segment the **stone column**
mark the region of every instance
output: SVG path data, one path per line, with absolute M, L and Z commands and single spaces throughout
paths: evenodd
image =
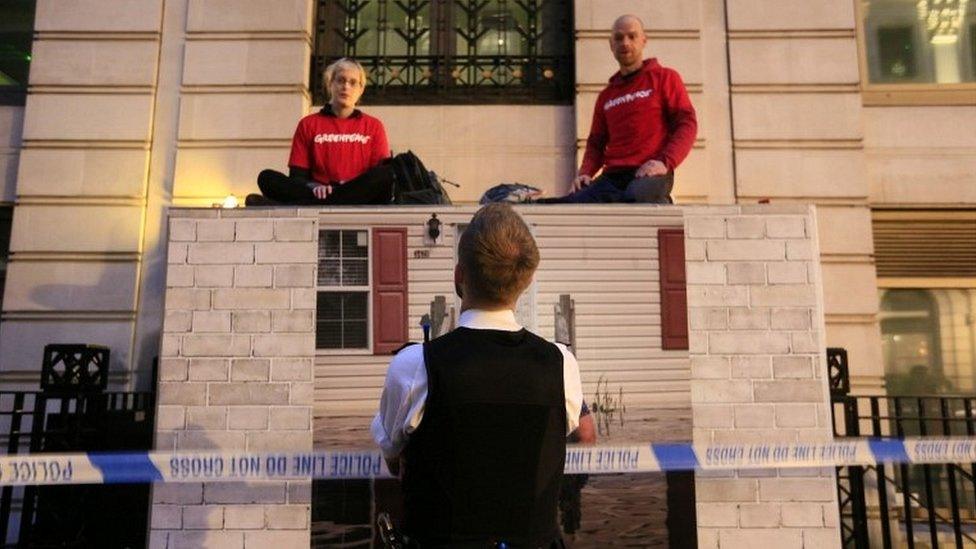
M 852 385 L 856 393 L 876 392 L 882 388 L 883 368 L 879 342 L 877 282 L 874 264 L 867 163 L 865 155 L 862 98 L 858 63 L 855 2 L 844 0 L 727 0 L 728 36 L 737 202 L 748 203 L 763 199 L 817 204 L 826 329 L 825 336 L 829 346 L 847 348 L 850 357 Z
M 260 170 L 268 168 L 286 171 L 291 141 L 298 120 L 308 112 L 310 103 L 309 80 L 311 57 L 313 0 L 189 0 L 185 26 L 185 53 L 179 99 L 180 105 L 172 202 L 177 206 L 209 205 L 232 193 L 241 199 L 249 193 L 257 193 L 256 179 Z
M 36 388 L 45 343 L 94 343 L 111 347 L 110 383 L 114 386 L 129 382 L 140 273 L 144 267 L 140 236 L 145 211 L 147 172 L 159 50 L 162 0 L 79 0 L 71 2 L 37 0 L 29 93 L 23 115 L 23 143 L 17 170 L 16 196 L 0 338 L 1 379 Z
M 158 388 L 157 450 L 306 451 L 312 450 L 312 375 L 314 348 L 315 277 L 317 256 L 317 219 L 286 209 L 270 211 L 209 209 L 205 210 L 172 210 L 170 216 L 165 315 Z M 310 481 L 270 481 L 249 483 L 158 484 L 154 486 L 150 547 L 175 547 L 279 548 L 310 546 Z
M 826 371 L 822 290 L 814 209 L 806 206 L 726 206 L 686 210 L 686 252 L 694 443 L 824 442 L 832 438 Z M 701 549 L 770 547 L 789 548 L 839 547 L 838 512 L 833 469 L 744 471 L 698 474 L 696 484 L 699 542 Z

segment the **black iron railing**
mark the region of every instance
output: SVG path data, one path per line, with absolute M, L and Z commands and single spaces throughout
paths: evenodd
M 0 391 L 0 451 L 6 455 L 95 451 L 146 450 L 152 447 L 155 405 L 154 391 L 138 392 L 104 392 L 108 364 L 108 349 L 83 345 L 79 346 L 47 346 L 42 376 L 43 391 Z M 150 492 L 148 484 L 115 484 L 111 485 L 90 485 L 3 487 L 0 491 L 0 547 L 145 547 Z
M 976 547 L 976 463 L 906 464 L 837 468 L 842 543 L 844 548 L 893 547 Z M 832 396 L 834 431 L 835 437 L 865 437 L 900 438 L 910 436 L 943 437 L 976 436 L 976 396 L 855 396 L 834 390 Z M 835 365 L 842 363 L 846 378 L 846 352 L 842 361 L 832 349 L 827 351 L 832 390 L 840 384 L 834 382 Z
M 572 104 L 574 83 L 573 4 L 570 0 L 319 0 L 317 4 L 316 32 L 311 79 L 315 104 L 325 103 L 322 73 L 328 64 L 341 57 L 354 57 L 366 67 L 368 84 L 363 101 L 373 104 Z

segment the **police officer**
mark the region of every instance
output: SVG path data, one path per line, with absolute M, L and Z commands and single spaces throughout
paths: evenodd
M 460 238 L 454 281 L 462 302 L 458 328 L 425 344 L 406 347 L 391 360 L 379 409 L 370 430 L 383 451 L 392 472 L 401 473 L 405 507 L 403 531 L 412 547 L 457 548 L 471 547 L 556 548 L 563 546 L 557 521 L 557 506 L 565 455 L 566 436 L 577 428 L 583 401 L 578 366 L 572 354 L 562 345 L 551 343 L 518 325 L 513 312 L 518 297 L 529 285 L 539 261 L 539 251 L 524 221 L 505 203 L 488 204 L 477 213 Z

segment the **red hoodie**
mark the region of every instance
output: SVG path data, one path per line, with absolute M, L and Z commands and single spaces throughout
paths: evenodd
M 641 69 L 626 76 L 616 73 L 609 79 L 609 84 L 598 96 L 580 174 L 592 176 L 602 168 L 606 171 L 635 169 L 650 159 L 661 160 L 671 172 L 683 161 L 693 146 L 697 131 L 696 114 L 680 76 L 675 70 L 661 66 L 655 58 L 644 61 Z

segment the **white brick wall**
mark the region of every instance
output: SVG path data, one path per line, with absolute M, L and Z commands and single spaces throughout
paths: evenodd
M 314 295 L 317 218 L 299 215 L 297 210 L 276 210 L 272 219 L 259 211 L 175 210 L 172 215 L 165 326 L 160 366 L 158 448 L 206 448 L 262 451 L 312 449 L 311 414 L 314 353 Z M 692 398 L 695 442 L 815 441 L 830 438 L 828 394 L 824 375 L 822 294 L 816 258 L 816 229 L 811 210 L 805 207 L 741 207 L 692 207 L 685 209 Z M 697 481 L 699 543 L 705 549 L 768 546 L 805 548 L 838 546 L 834 479 L 830 470 L 700 474 Z M 232 547 L 309 545 L 309 483 L 266 482 L 249 484 L 160 485 L 155 488 L 151 546 L 172 547 L 197 544 Z
M 311 412 L 314 347 L 314 288 L 317 259 L 317 217 L 300 216 L 297 210 L 171 210 L 165 323 L 159 373 L 157 449 L 216 449 L 308 451 L 312 448 Z M 179 484 L 154 486 L 150 547 L 292 548 L 310 546 L 310 482 Z
M 694 435 L 695 443 L 715 443 L 825 440 L 830 438 L 828 391 L 825 378 L 822 296 L 819 267 L 811 258 L 818 256 L 814 210 L 803 205 L 686 208 L 686 249 Z M 699 546 L 703 549 L 723 549 L 768 547 L 805 549 L 840 547 L 834 474 L 827 471 L 740 471 L 733 474 L 699 474 L 696 482 Z

